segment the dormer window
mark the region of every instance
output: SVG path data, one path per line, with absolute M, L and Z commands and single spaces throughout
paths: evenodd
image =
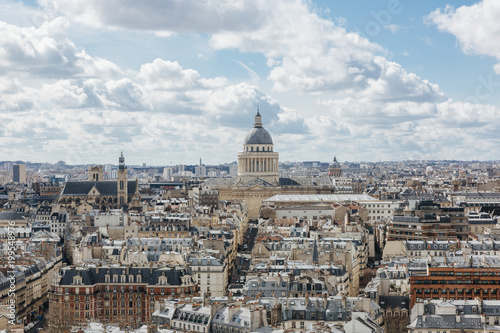
M 82 277 L 79 275 L 77 275 L 73 277 L 73 284 L 76 285 L 82 285 Z
M 159 277 L 159 285 L 167 285 L 167 280 L 166 276 L 163 275 Z
M 113 275 L 113 283 L 118 283 L 118 275 L 114 274 L 116 275 Z

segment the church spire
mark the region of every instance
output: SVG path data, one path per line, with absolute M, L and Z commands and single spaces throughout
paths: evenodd
M 125 159 L 123 155 L 123 152 L 121 152 L 121 156 L 119 158 L 119 168 L 120 170 L 124 170 L 125 168 Z
M 260 127 L 262 127 L 261 116 L 259 110 L 259 106 L 257 109 L 257 113 L 256 113 L 254 126 L 255 128 Z

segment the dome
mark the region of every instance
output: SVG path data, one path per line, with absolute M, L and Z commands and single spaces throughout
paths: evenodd
M 271 134 L 270 136 L 269 132 L 262 127 L 254 127 L 247 135 L 244 140 L 244 144 L 273 144 Z
M 244 145 L 251 144 L 273 144 L 271 136 L 267 130 L 266 130 L 262 127 L 261 116 L 258 110 L 255 119 L 254 128 L 249 132 L 245 138 Z
M 337 160 L 335 156 L 334 159 L 329 165 L 330 168 L 341 168 L 341 165 Z

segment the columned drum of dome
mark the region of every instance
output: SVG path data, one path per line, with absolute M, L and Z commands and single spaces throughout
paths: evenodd
M 237 185 L 242 186 L 257 179 L 261 180 L 261 183 L 270 186 L 279 186 L 279 171 L 278 167 L 279 159 L 279 154 L 274 151 L 272 138 L 268 131 L 263 128 L 261 116 L 257 110 L 254 126 L 250 131 L 245 138 L 243 146 L 243 152 L 238 153 L 238 178 Z
M 329 176 L 335 178 L 341 177 L 342 175 L 342 169 L 341 165 L 337 160 L 335 156 L 334 159 L 329 165 Z

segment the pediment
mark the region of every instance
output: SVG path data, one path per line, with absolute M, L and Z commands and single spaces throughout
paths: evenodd
M 101 195 L 99 191 L 97 189 L 95 185 L 90 189 L 90 190 L 87 195 L 90 196 L 99 196 Z
M 258 185 L 254 185 L 249 187 L 244 191 L 261 191 L 263 190 L 268 191 L 269 189 L 269 188 L 264 186 Z

